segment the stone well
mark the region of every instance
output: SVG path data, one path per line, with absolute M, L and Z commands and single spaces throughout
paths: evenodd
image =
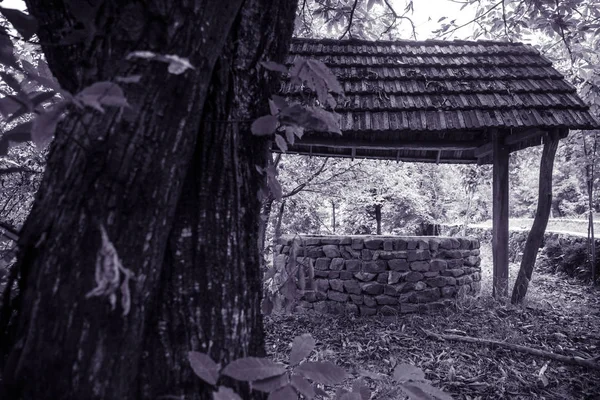
M 298 307 L 329 313 L 343 313 L 347 312 L 363 315 L 408 313 L 429 311 L 442 308 L 452 304 L 455 296 L 479 293 L 481 275 L 479 241 L 473 238 L 439 237 L 359 236 L 296 236 L 281 236 L 275 250 L 274 265 L 280 271 L 289 261 L 290 253 L 295 253 L 299 270 L 298 281 L 304 281 L 305 290 Z

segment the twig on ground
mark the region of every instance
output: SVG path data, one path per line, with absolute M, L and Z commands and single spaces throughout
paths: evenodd
M 475 338 L 475 337 L 435 333 L 424 329 L 421 330 L 428 336 L 440 340 L 460 341 L 465 342 L 483 344 L 493 347 L 501 347 L 533 355 L 558 361 L 568 364 L 582 366 L 596 370 L 600 370 L 600 363 L 593 362 L 592 359 L 584 359 L 580 357 L 566 356 L 542 350 L 505 342 L 487 339 Z

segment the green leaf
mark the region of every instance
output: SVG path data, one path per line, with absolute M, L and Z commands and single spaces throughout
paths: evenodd
M 18 10 L 0 7 L 0 11 L 19 33 L 22 35 L 25 40 L 29 40 L 33 35 L 37 33 L 38 25 L 36 19 L 32 16 L 26 14 Z
M 205 353 L 190 351 L 188 354 L 188 359 L 192 368 L 194 372 L 199 378 L 208 383 L 212 385 L 216 385 L 218 380 L 219 374 L 219 365 L 213 361 L 209 355 Z
M 346 372 L 341 368 L 328 361 L 323 362 L 306 362 L 299 365 L 295 370 L 297 372 L 301 374 L 305 377 L 319 383 L 327 385 L 336 385 L 342 382 L 347 376 Z
M 7 84 L 18 94 L 22 93 L 23 91 L 21 86 L 19 82 L 15 77 L 8 73 L 1 71 L 0 75 L 6 84 Z
M 111 106 L 122 107 L 129 106 L 122 90 L 116 83 L 105 81 L 97 82 L 85 88 L 75 96 L 75 99 L 87 106 L 94 108 L 101 112 L 105 112 L 103 106 Z
M 6 155 L 9 148 L 10 142 L 19 143 L 26 142 L 31 140 L 32 121 L 29 121 L 22 124 L 20 124 L 8 131 L 4 132 L 0 138 L 0 156 Z
M 361 396 L 359 393 L 353 392 L 348 392 L 339 397 L 339 400 L 362 400 Z
M 0 114 L 6 118 L 7 118 L 17 111 L 23 105 L 18 101 L 16 100 L 15 96 L 11 95 L 0 98 Z
M 425 380 L 425 375 L 423 371 L 419 368 L 413 365 L 403 363 L 396 366 L 394 370 L 393 377 L 396 381 L 400 383 L 408 381 L 421 381 Z
M 187 58 L 184 58 L 177 55 L 165 55 L 164 58 L 169 64 L 168 68 L 168 72 L 175 75 L 179 75 L 184 73 L 188 69 L 195 69 L 193 65 L 189 61 Z
M 283 153 L 287 152 L 288 148 L 286 141 L 281 135 L 277 134 L 275 136 L 275 142 L 278 147 Z
M 410 399 L 415 400 L 452 400 L 453 398 L 448 394 L 439 389 L 434 387 L 428 383 L 424 382 L 417 381 L 415 382 L 409 382 L 400 384 L 402 390 L 408 395 Z
M 272 115 L 266 115 L 260 117 L 253 122 L 251 126 L 251 131 L 254 135 L 259 136 L 263 136 L 270 135 L 274 133 L 278 126 L 278 118 Z
M 45 111 L 33 119 L 33 123 L 31 133 L 31 138 L 34 144 L 40 149 L 45 148 L 51 141 L 54 135 L 58 123 L 68 103 L 63 101 Z
M 218 392 L 213 392 L 213 400 L 242 400 L 240 396 L 233 391 L 232 389 L 222 386 L 220 386 Z
M 381 2 L 381 0 L 369 0 L 367 4 L 367 11 L 370 11 L 374 5 L 382 3 Z
M 252 389 L 268 393 L 270 393 L 286 385 L 289 381 L 287 372 L 283 374 L 278 376 L 277 376 L 261 380 L 251 382 Z
M 16 57 L 14 55 L 14 47 L 12 42 L 8 35 L 8 33 L 4 27 L 0 26 L 0 64 L 6 65 L 11 67 L 18 68 Z
M 295 365 L 299 363 L 311 354 L 316 344 L 315 340 L 310 334 L 306 333 L 299 336 L 295 337 L 292 346 L 290 357 L 290 365 Z
M 265 61 L 260 63 L 264 68 L 270 71 L 276 72 L 287 73 L 288 71 L 287 67 L 281 64 L 271 61 Z
M 269 315 L 273 312 L 274 305 L 273 301 L 270 296 L 265 296 L 262 301 L 261 307 L 261 311 L 263 315 Z
M 40 92 L 31 93 L 29 94 L 31 105 L 32 103 L 33 109 L 34 108 L 51 99 L 56 95 L 56 92 L 52 91 L 42 91 Z
M 268 397 L 268 400 L 290 400 L 297 399 L 297 394 L 291 385 L 287 385 L 275 391 L 270 393 Z
M 249 357 L 245 357 L 234 361 L 229 364 L 223 369 L 222 374 L 241 381 L 256 381 L 283 374 L 286 371 L 283 365 L 276 363 L 269 359 L 265 358 Z
M 313 399 L 316 395 L 315 389 L 312 384 L 299 374 L 293 374 L 291 378 L 291 383 L 295 389 L 307 399 Z
M 118 82 L 123 83 L 139 83 L 142 77 L 142 75 L 132 75 L 128 76 L 117 76 L 115 80 Z

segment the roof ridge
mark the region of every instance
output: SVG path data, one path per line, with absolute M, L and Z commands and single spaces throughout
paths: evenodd
M 340 45 L 341 44 L 381 45 L 390 45 L 394 44 L 411 45 L 436 45 L 440 46 L 449 45 L 502 45 L 521 46 L 525 47 L 531 46 L 521 42 L 519 42 L 484 40 L 462 40 L 464 39 L 446 40 L 435 39 L 417 40 L 404 39 L 396 40 L 380 40 L 374 41 L 370 40 L 353 38 L 340 40 L 331 38 L 308 38 L 292 37 L 292 43 L 311 43 L 334 44 Z

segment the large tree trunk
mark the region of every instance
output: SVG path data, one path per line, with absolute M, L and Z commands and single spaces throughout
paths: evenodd
M 527 238 L 519 271 L 512 293 L 511 302 L 514 304 L 522 302 L 526 294 L 532 275 L 538 251 L 542 244 L 549 217 L 552 201 L 552 175 L 555 156 L 560 136 L 558 131 L 552 131 L 545 140 L 540 164 L 539 187 L 539 193 L 537 209 L 533 224 Z
M 188 350 L 207 350 L 219 361 L 262 351 L 262 327 L 258 307 L 258 260 L 256 247 L 255 184 L 250 172 L 261 157 L 246 154 L 266 144 L 255 141 L 247 130 L 206 118 L 219 115 L 246 120 L 258 116 L 243 106 L 265 100 L 257 89 L 248 92 L 238 82 L 257 82 L 257 71 L 240 64 L 229 70 L 232 93 L 218 89 L 212 69 L 228 38 L 227 55 L 221 62 L 223 72 L 235 61 L 265 54 L 277 48 L 259 39 L 267 31 L 272 39 L 273 26 L 266 26 L 271 0 L 247 2 L 243 16 L 238 12 L 242 1 L 104 2 L 92 19 L 101 33 L 87 45 L 52 46 L 77 23 L 73 10 L 81 11 L 77 2 L 29 0 L 28 8 L 40 23 L 40 37 L 51 68 L 65 89 L 74 92 L 96 81 L 138 73 L 143 75 L 142 84 L 125 90 L 131 108 L 120 119 L 115 112 L 71 114 L 59 127 L 49 155 L 47 170 L 31 213 L 20 234 L 19 295 L 7 292 L 0 320 L 0 354 L 4 372 L 0 390 L 0 399 L 125 399 L 154 398 L 161 393 L 193 393 L 198 398 L 208 398 L 208 391 L 190 376 L 184 354 Z M 130 311 L 125 314 L 127 299 L 118 287 L 116 310 L 111 310 L 109 296 L 85 297 L 95 286 L 95 267 L 101 248 L 101 226 L 105 229 L 125 268 L 132 270 Z M 137 49 L 187 57 L 196 68 L 181 75 L 169 75 L 164 64 L 125 61 L 127 54 Z M 210 80 L 214 79 L 211 111 L 203 111 Z M 238 40 L 233 51 L 230 30 L 235 23 Z M 194 239 L 189 251 L 180 255 L 176 250 L 189 244 L 188 234 Z M 265 46 L 247 54 L 248 44 Z M 280 8 L 294 7 L 286 2 Z M 185 180 L 184 196 L 179 200 Z
M 289 46 L 292 33 L 296 3 L 276 0 L 249 0 L 243 5 L 240 18 L 228 40 L 227 53 L 222 55 L 216 69 L 203 119 L 203 129 L 197 144 L 193 162 L 189 169 L 170 240 L 161 279 L 164 284 L 158 300 L 160 307 L 147 340 L 143 396 L 171 396 L 188 399 L 211 399 L 210 393 L 193 373 L 187 361 L 187 354 L 190 350 L 206 352 L 222 366 L 235 359 L 251 355 L 264 356 L 264 335 L 260 307 L 262 296 L 262 276 L 257 245 L 259 232 L 261 204 L 257 194 L 263 184 L 262 177 L 254 166 L 266 166 L 270 142 L 251 135 L 249 122 L 268 111 L 267 96 L 275 90 L 273 83 L 266 79 L 258 62 L 270 59 L 282 62 Z M 264 398 L 260 393 L 248 393 L 244 387 L 238 387 L 243 399 Z

